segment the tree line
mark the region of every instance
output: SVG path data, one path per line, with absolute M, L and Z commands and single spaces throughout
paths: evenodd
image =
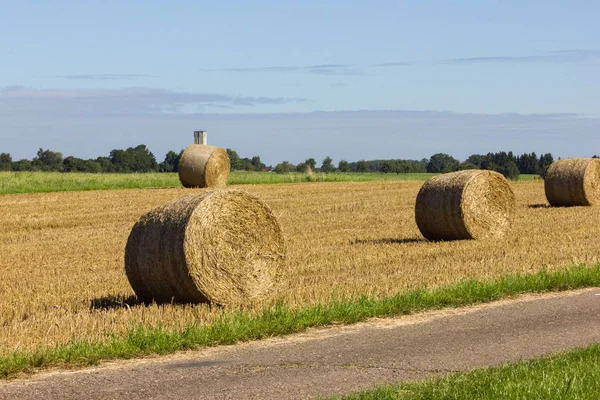
M 28 171 L 61 172 L 115 173 L 173 172 L 177 172 L 179 163 L 183 150 L 178 152 L 169 151 L 162 162 L 158 162 L 154 154 L 143 144 L 125 149 L 113 149 L 108 156 L 98 157 L 94 159 L 83 159 L 72 156 L 63 157 L 63 153 L 40 148 L 33 159 L 21 159 L 17 161 L 13 160 L 10 153 L 0 153 L 0 171 Z M 259 171 L 268 170 L 267 166 L 261 161 L 259 156 L 248 158 L 242 158 L 233 150 L 227 149 L 231 162 L 231 168 L 237 170 Z
M 336 169 L 331 158 L 327 157 L 323 160 L 320 167 L 316 167 L 316 163 L 313 158 L 309 158 L 305 162 L 295 165 L 287 161 L 283 161 L 274 168 L 275 172 L 282 173 L 297 171 L 298 172 L 306 172 L 307 170 L 323 172 L 357 172 L 402 173 L 444 173 L 469 169 L 481 169 L 497 171 L 510 179 L 518 179 L 520 174 L 538 174 L 543 177 L 548 167 L 554 162 L 554 158 L 550 152 L 537 156 L 535 152 L 522 154 L 517 156 L 510 152 L 496 152 L 498 153 L 477 154 L 472 155 L 462 162 L 448 154 L 442 153 L 435 154 L 428 159 L 415 160 L 399 159 L 377 160 L 362 160 L 354 162 L 340 160 Z M 599 158 L 595 154 L 594 158 Z
M 258 155 L 248 158 L 242 158 L 233 149 L 226 149 L 230 159 L 232 170 L 259 171 L 273 171 L 277 173 L 302 172 L 370 172 L 403 174 L 410 173 L 443 173 L 468 169 L 483 169 L 496 171 L 511 179 L 518 179 L 520 174 L 538 174 L 542 176 L 555 158 L 549 152 L 538 156 L 535 152 L 515 155 L 511 152 L 502 152 L 470 155 L 465 161 L 460 161 L 448 154 L 440 153 L 432 155 L 429 159 L 413 160 L 408 159 L 362 160 L 350 162 L 341 159 L 336 166 L 331 157 L 325 157 L 319 166 L 314 158 L 308 158 L 303 162 L 296 164 L 284 161 L 273 167 L 265 165 Z M 33 160 L 23 159 L 14 161 L 9 153 L 0 153 L 0 171 L 39 171 L 107 173 L 158 172 L 177 172 L 180 159 L 184 151 L 169 151 L 162 162 L 158 162 L 155 156 L 143 143 L 135 147 L 112 150 L 107 157 L 99 157 L 95 159 L 81 159 L 73 156 L 63 157 L 62 153 L 40 148 Z

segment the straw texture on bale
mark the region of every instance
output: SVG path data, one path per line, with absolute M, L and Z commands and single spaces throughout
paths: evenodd
M 230 170 L 230 161 L 227 152 L 223 149 L 218 147 L 198 144 L 191 144 L 185 150 L 180 160 L 178 168 L 179 176 L 181 182 L 184 187 L 215 188 L 226 186 Z
M 506 179 L 500 174 L 494 171 L 478 170 L 465 170 L 436 176 L 426 181 L 418 193 L 415 210 L 415 214 L 417 225 L 424 237 L 430 240 L 453 240 L 494 238 L 503 236 L 510 227 L 513 219 L 515 204 L 515 196 Z
M 130 283 L 138 297 L 143 301 L 167 302 L 171 301 L 196 303 L 209 302 L 222 305 L 243 303 L 266 298 L 275 287 L 282 272 L 285 254 L 284 241 L 281 227 L 270 208 L 256 197 L 242 191 L 221 189 L 209 191 L 193 196 L 186 196 L 152 210 L 140 218 L 131 231 L 125 250 L 125 270 Z
M 587 206 L 600 205 L 600 159 L 588 158 L 573 158 L 555 161 L 548 169 L 544 181 L 546 197 L 551 206 Z

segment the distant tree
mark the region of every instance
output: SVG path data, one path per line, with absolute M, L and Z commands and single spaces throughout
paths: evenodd
M 328 156 L 326 157 L 325 157 L 322 163 L 321 170 L 321 172 L 328 173 L 332 172 L 336 169 L 335 168 L 333 165 L 333 159 L 332 161 L 331 157 Z
M 297 172 L 306 173 L 308 172 L 310 167 L 304 162 L 305 163 L 300 163 L 296 166 L 296 170 Z
M 338 164 L 338 170 L 341 172 L 349 172 L 350 170 L 350 165 L 348 161 L 344 160 L 340 160 Z
M 600 158 L 598 155 L 595 155 L 591 158 Z
M 115 172 L 116 172 L 116 168 L 109 157 L 98 157 L 95 161 L 100 167 L 100 172 L 108 173 Z
M 476 169 L 480 169 L 480 165 L 477 165 L 472 163 L 468 161 L 466 161 L 459 164 L 459 170 L 465 170 Z
M 530 154 L 526 153 L 521 155 L 517 157 L 517 163 L 520 173 L 527 174 L 539 174 L 540 172 L 539 161 L 535 151 Z
M 241 170 L 243 169 L 243 165 L 242 160 L 239 156 L 236 151 L 233 150 L 228 148 L 226 150 L 228 154 L 230 160 L 231 170 Z
M 164 161 L 160 165 L 160 170 L 164 172 L 178 172 L 178 168 L 180 160 L 184 150 L 181 150 L 180 153 L 175 153 L 177 152 L 171 151 L 167 152 Z
M 295 171 L 296 170 L 296 166 L 292 164 L 287 161 L 283 161 L 282 163 L 277 164 L 275 168 L 275 172 L 281 174 Z
M 463 163 L 468 164 L 474 165 L 477 167 L 474 169 L 479 169 L 485 159 L 485 156 L 480 154 L 474 154 L 470 156 Z
M 361 160 L 356 163 L 356 171 L 359 172 L 363 173 L 368 171 L 368 165 L 366 161 L 365 160 Z
M 64 172 L 75 172 L 80 171 L 82 162 L 84 160 L 80 160 L 80 159 L 73 156 L 67 156 L 63 161 L 63 168 Z
M 309 167 L 310 167 L 310 169 L 314 171 L 316 167 L 316 160 L 313 158 L 309 158 L 305 160 L 305 164 Z
M 12 171 L 30 171 L 32 168 L 32 164 L 30 160 L 26 159 L 21 159 L 17 161 L 13 161 L 12 165 L 11 166 Z
M 12 168 L 12 163 L 13 161 L 11 155 L 8 153 L 0 153 L 0 171 L 10 171 Z
M 109 157 L 111 162 L 115 168 L 115 172 L 149 172 L 156 171 L 158 167 L 155 157 L 143 143 L 134 148 L 130 148 L 123 150 L 116 149 L 111 151 Z
M 397 164 L 392 160 L 386 160 L 382 162 L 381 167 L 381 172 L 386 173 L 390 173 L 397 172 Z
M 443 153 L 437 153 L 431 157 L 427 165 L 427 172 L 434 173 L 444 173 L 458 170 L 459 166 L 459 161 L 453 157 L 447 154 Z
M 548 168 L 554 161 L 554 159 L 551 153 L 541 154 L 539 161 L 539 166 L 540 176 L 544 179 Z
M 33 169 L 44 171 L 63 171 L 63 158 L 62 153 L 58 152 L 54 152 L 49 150 L 44 150 L 40 148 L 37 153 L 37 155 L 32 161 L 32 165 Z
M 259 156 L 254 156 L 253 158 L 252 156 L 251 162 L 254 171 L 261 171 L 267 168 L 265 164 L 261 162 L 261 160 Z

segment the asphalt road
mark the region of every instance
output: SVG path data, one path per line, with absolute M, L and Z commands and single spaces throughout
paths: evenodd
M 363 324 L 318 330 L 303 334 L 240 345 L 185 353 L 169 357 L 111 363 L 96 368 L 73 372 L 54 372 L 41 374 L 28 379 L 0 383 L 0 399 L 222 399 L 291 399 L 342 394 L 378 385 L 416 379 L 536 357 L 600 342 L 600 288 L 557 295 L 531 296 L 472 308 L 440 311 L 388 320 L 378 320 Z

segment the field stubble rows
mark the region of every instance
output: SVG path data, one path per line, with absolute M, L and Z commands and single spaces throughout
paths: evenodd
M 467 279 L 489 280 L 510 273 L 532 273 L 543 267 L 553 269 L 574 264 L 594 265 L 600 261 L 600 208 L 546 208 L 542 182 L 511 183 L 518 201 L 514 226 L 507 238 L 494 241 L 467 241 L 428 243 L 421 236 L 414 220 L 415 199 L 422 182 L 346 182 L 236 187 L 258 195 L 272 207 L 284 228 L 288 252 L 286 271 L 278 291 L 269 302 L 250 306 L 248 312 L 281 301 L 294 307 L 328 301 L 333 297 L 368 294 L 385 295 L 423 287 L 433 287 Z M 66 343 L 73 339 L 104 340 L 110 332 L 124 332 L 134 325 L 155 326 L 160 324 L 169 329 L 183 329 L 193 323 L 209 323 L 224 311 L 204 305 L 136 305 L 123 268 L 124 247 L 131 227 L 140 216 L 155 206 L 199 190 L 173 189 L 130 190 L 11 195 L 0 196 L 0 272 L 0 353 Z

